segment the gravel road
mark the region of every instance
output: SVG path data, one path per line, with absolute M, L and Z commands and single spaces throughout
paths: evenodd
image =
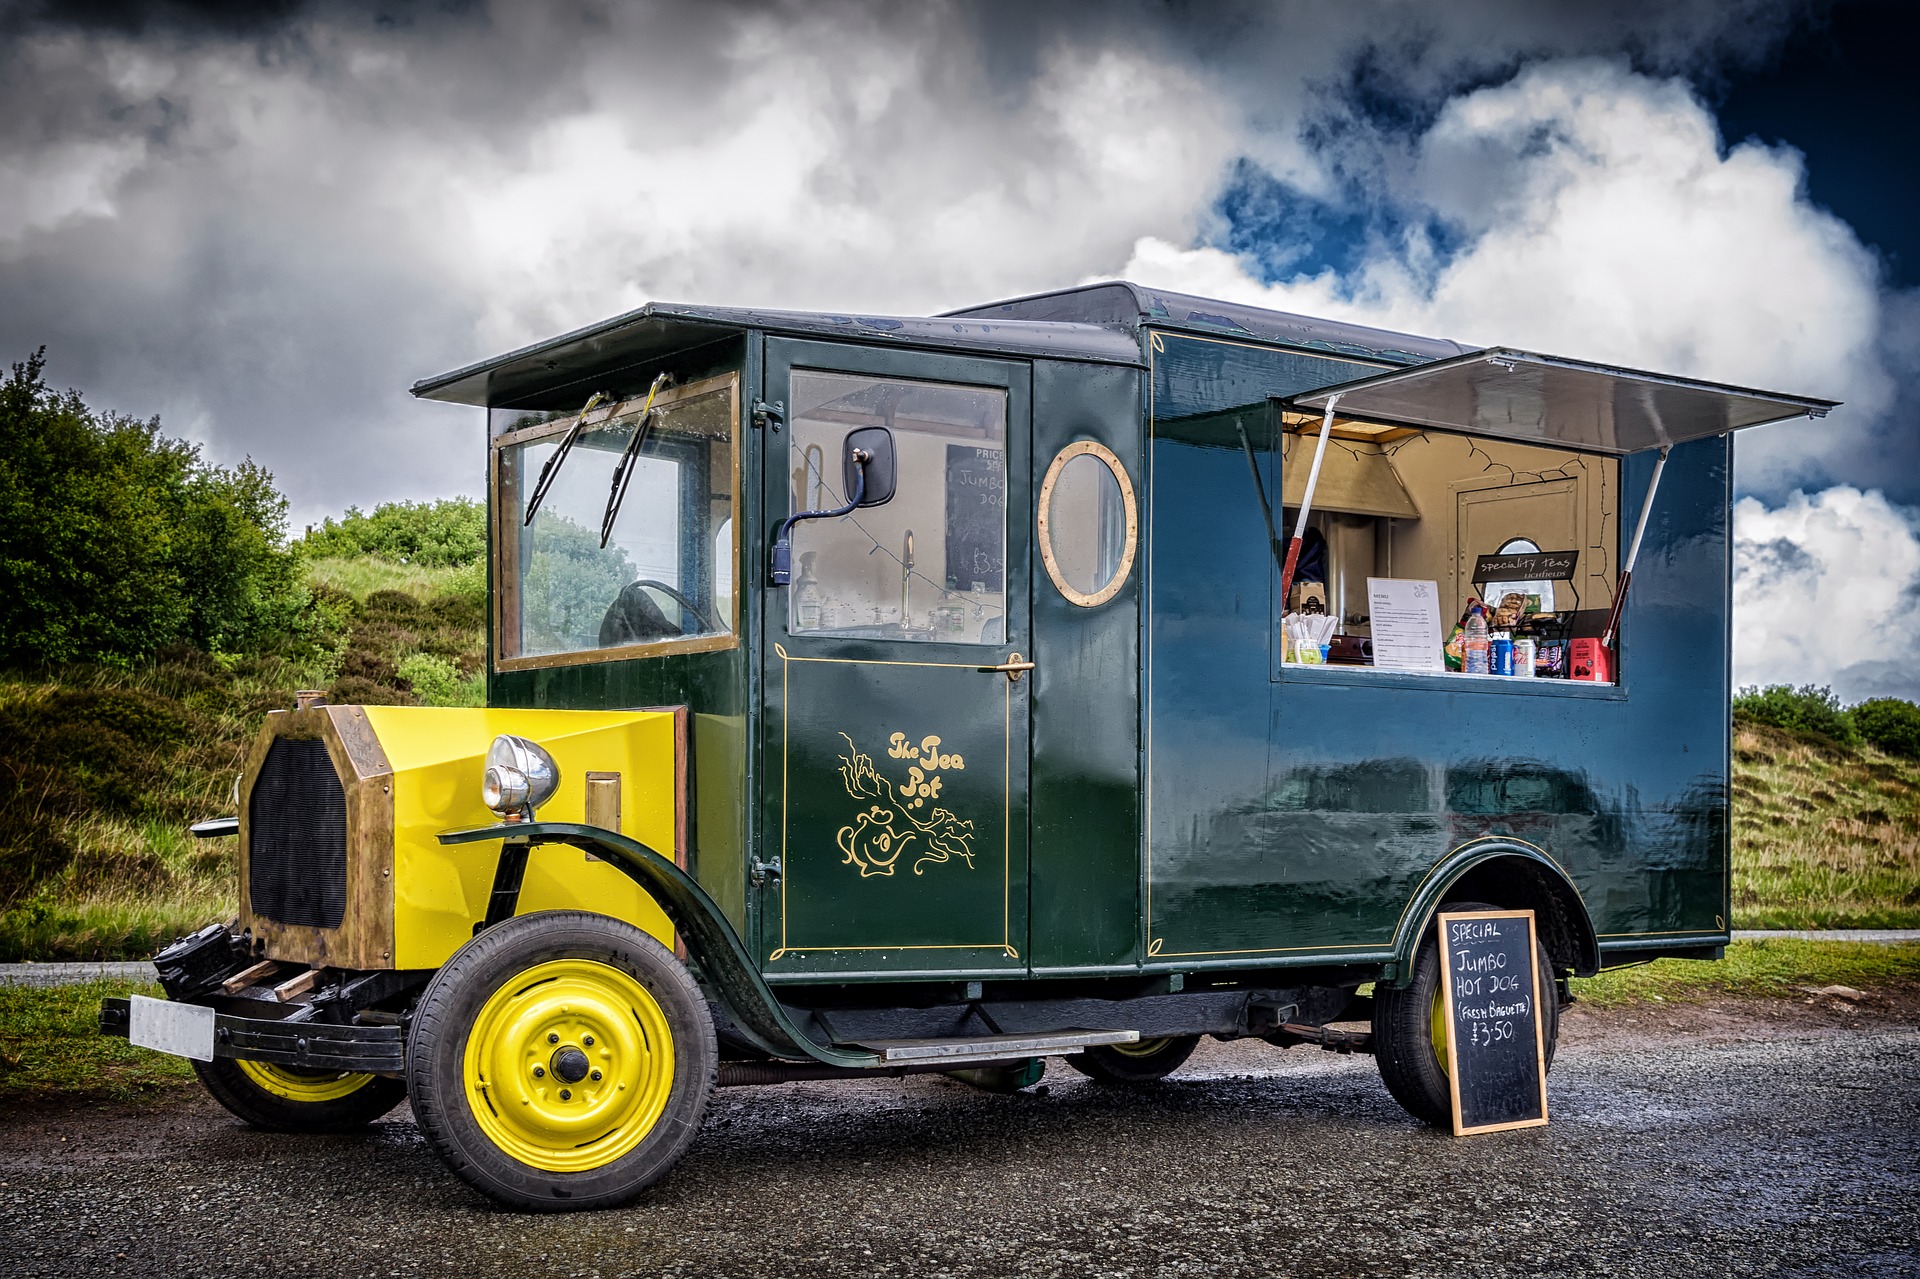
M 1457 1141 L 1414 1125 L 1387 1097 L 1369 1058 L 1210 1042 L 1174 1080 L 1136 1093 L 1095 1087 L 1054 1061 L 1041 1092 L 995 1097 L 937 1077 L 717 1092 L 702 1137 L 681 1166 L 635 1208 L 592 1215 L 526 1218 L 492 1210 L 442 1169 L 401 1108 L 363 1137 L 291 1137 L 250 1132 L 192 1091 L 151 1106 L 18 1110 L 0 1117 L 0 1272 L 14 1275 L 781 1276 L 1566 1275 L 1920 1275 L 1920 1007 L 1867 1011 L 1809 1002 L 1570 1013 L 1551 1085 L 1551 1126 Z

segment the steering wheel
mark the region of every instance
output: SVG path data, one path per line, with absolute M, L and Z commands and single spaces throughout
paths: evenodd
M 710 632 L 716 629 L 694 603 L 673 586 L 654 579 L 639 579 L 624 587 L 604 615 L 600 629 L 600 641 L 603 647 L 668 637 L 672 632 L 671 624 L 646 592 L 656 591 L 674 600 L 682 610 L 679 634 L 684 635 Z M 698 625 L 698 630 L 687 629 L 688 618 Z

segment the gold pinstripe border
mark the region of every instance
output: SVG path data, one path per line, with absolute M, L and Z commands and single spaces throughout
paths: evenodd
M 1005 681 L 1003 723 L 1003 927 L 1001 940 L 978 943 L 871 945 L 789 945 L 787 910 L 787 896 L 791 875 L 791 860 L 788 854 L 789 732 L 790 719 L 789 668 L 794 663 L 891 666 L 967 670 L 980 670 L 980 663 L 925 662 L 793 656 L 777 641 L 772 647 L 782 661 L 782 795 L 781 818 L 781 943 L 766 957 L 769 964 L 792 954 L 877 951 L 1002 950 L 1004 958 L 1017 959 L 1021 956 L 1011 937 L 1010 911 L 1011 895 L 1011 705 L 1012 681 Z

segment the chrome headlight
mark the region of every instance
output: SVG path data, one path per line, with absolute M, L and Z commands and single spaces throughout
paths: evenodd
M 543 748 L 528 739 L 512 735 L 500 735 L 490 746 L 483 778 L 483 801 L 488 808 L 503 817 L 511 819 L 531 819 L 534 810 L 552 796 L 561 779 L 557 764 Z

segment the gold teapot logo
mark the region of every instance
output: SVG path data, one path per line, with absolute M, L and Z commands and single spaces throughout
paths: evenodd
M 928 735 L 915 744 L 898 731 L 890 736 L 889 758 L 911 761 L 905 781 L 898 786 L 877 771 L 873 762 L 846 733 L 840 733 L 849 750 L 841 756 L 841 776 L 848 795 L 864 804 L 864 809 L 836 833 L 836 845 L 843 854 L 843 864 L 858 866 L 861 877 L 890 876 L 905 854 L 916 876 L 928 865 L 960 860 L 973 869 L 973 823 L 934 803 L 943 790 L 943 772 L 964 770 L 964 758 L 956 753 L 941 753 L 941 738 Z

